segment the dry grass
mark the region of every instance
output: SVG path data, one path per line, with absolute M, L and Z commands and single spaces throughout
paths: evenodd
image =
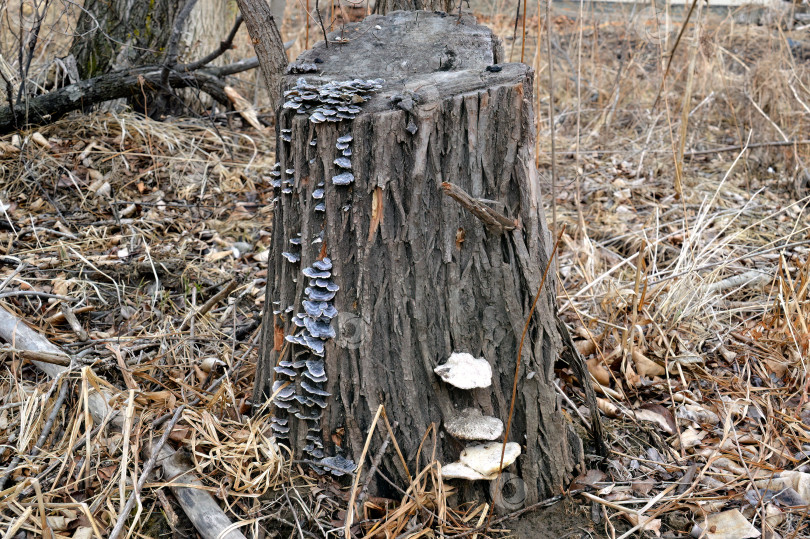
M 559 259 L 559 304 L 598 385 L 612 450 L 606 473 L 579 479 L 598 490 L 588 500 L 607 509 L 596 533 L 619 537 L 618 522 L 684 533 L 709 514 L 737 507 L 763 534 L 775 530 L 785 537 L 807 536 L 804 508 L 750 497 L 756 489 L 773 488 L 776 472 L 808 472 L 810 302 L 807 166 L 810 149 L 810 74 L 807 62 L 791 54 L 791 41 L 806 37 L 776 25 L 750 26 L 716 13 L 697 12 L 673 56 L 668 76 L 663 76 L 678 26 L 668 31 L 647 12 L 613 18 L 559 12 L 552 21 L 553 65 L 546 55 L 541 4 L 529 13 L 525 61 L 536 68 L 537 164 L 547 176 L 547 213 L 564 232 Z M 210 119 L 157 123 L 129 113 L 75 115 L 39 131 L 51 143 L 48 149 L 26 137 L 21 151 L 9 149 L 12 136 L 0 140 L 0 244 L 3 290 L 70 296 L 71 302 L 36 296 L 4 297 L 2 303 L 93 370 L 75 369 L 58 381 L 46 380 L 9 348 L 0 384 L 0 463 L 22 456 L 0 495 L 0 522 L 39 535 L 44 515 L 53 531 L 64 536 L 111 528 L 145 458 L 139 452 L 154 420 L 184 403 L 190 404 L 170 438 L 186 447 L 194 467 L 233 518 L 253 530 L 282 526 L 326 536 L 342 527 L 349 495 L 335 485 L 314 480 L 268 439 L 267 413 L 246 416 L 264 287 L 271 193 L 261 176 L 273 159 L 273 141 L 224 114 Z M 393 501 L 362 497 L 353 530 L 359 537 L 469 533 L 489 515 L 487 503 L 453 508 L 434 458 Z M 91 428 L 82 395 L 104 379 L 134 419 L 129 436 Z M 146 484 L 135 533 L 187 532 L 181 511 L 161 494 L 159 480 Z M 513 6 L 495 3 L 472 6 L 505 40 L 506 53 L 518 60 L 523 43 L 513 39 Z M 307 41 L 298 7 L 288 9 L 287 36 Z M 236 288 L 201 317 L 195 311 L 236 277 Z M 582 402 L 578 385 L 566 368 L 558 370 L 565 391 L 573 401 Z M 554 100 L 556 184 L 552 190 L 549 100 Z M 51 415 L 55 425 L 38 456 L 31 453 Z M 50 40 L 37 58 L 49 58 L 58 40 Z M 64 385 L 69 384 L 65 406 L 55 406 Z M 80 327 L 70 326 L 62 308 L 76 315 Z M 798 475 L 794 487 L 799 493 L 810 476 Z M 0 13 L 11 18 L 7 4 L 0 1 Z M 89 436 L 89 451 L 75 445 Z M 555 87 L 546 84 L 552 67 Z

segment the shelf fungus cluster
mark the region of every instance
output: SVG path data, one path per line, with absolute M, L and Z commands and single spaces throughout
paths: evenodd
M 334 338 L 336 334 L 331 322 L 338 315 L 333 300 L 339 288 L 332 280 L 332 261 L 326 257 L 301 270 L 301 275 L 309 280 L 305 291 L 306 298 L 301 303 L 302 310 L 291 318 L 296 331 L 284 338 L 294 345 L 290 358 L 281 360 L 275 368 L 277 378 L 273 386 L 277 415 L 272 418 L 272 427 L 277 439 L 287 439 L 290 431 L 289 416 L 293 416 L 307 423 L 306 444 L 302 451 L 313 461 L 312 467 L 320 473 L 328 471 L 336 475 L 351 473 L 355 468 L 354 463 L 340 456 L 327 457 L 323 450 L 321 420 L 323 411 L 327 406 L 327 400 L 331 395 L 324 387 L 327 380 L 324 358 L 326 342 Z
M 299 233 L 286 239 L 286 249 L 281 254 L 287 263 L 294 265 L 293 280 L 303 291 L 304 298 L 299 305 L 282 306 L 280 301 L 274 301 L 274 314 L 290 322 L 285 340 L 290 343 L 289 352 L 283 355 L 275 368 L 276 376 L 273 387 L 276 409 L 271 426 L 277 439 L 291 443 L 292 425 L 306 425 L 304 453 L 315 471 L 340 476 L 355 471 L 355 463 L 339 454 L 327 457 L 324 446 L 321 419 L 331 394 L 326 390 L 327 376 L 324 360 L 328 342 L 337 336 L 332 323 L 338 314 L 334 299 L 340 288 L 332 278 L 333 265 L 323 246 L 327 199 L 335 188 L 325 184 L 330 177 L 333 186 L 348 186 L 354 182 L 352 171 L 352 135 L 348 132 L 336 138 L 333 163 L 316 182 L 302 182 L 298 176 L 306 176 L 309 171 L 299 171 L 276 164 L 268 179 L 278 195 L 300 195 L 305 188 L 311 195 L 312 203 L 305 206 L 311 210 L 310 228 L 306 238 Z M 330 131 L 321 133 L 318 125 L 327 122 L 347 122 L 354 119 L 369 94 L 381 88 L 382 80 L 356 80 L 328 83 L 318 86 L 307 83 L 305 79 L 299 79 L 295 87 L 285 93 L 284 109 L 294 109 L 297 114 L 307 114 L 315 135 L 329 136 Z M 298 133 L 281 123 L 279 134 L 279 155 L 287 157 Z M 306 143 L 309 152 L 317 151 L 318 139 L 313 135 Z M 310 155 L 310 166 L 317 156 Z M 310 261 L 310 266 L 297 269 Z
M 354 119 L 361 110 L 359 105 L 366 101 L 368 94 L 375 92 L 381 88 L 383 83 L 381 79 L 368 80 L 356 79 L 339 82 L 330 82 L 319 86 L 307 83 L 306 79 L 300 78 L 294 87 L 284 93 L 285 101 L 283 105 L 284 109 L 292 109 L 301 114 L 309 114 L 310 121 L 314 123 L 335 122 Z
M 456 439 L 471 443 L 461 452 L 459 461 L 442 466 L 442 471 L 444 479 L 485 480 L 494 480 L 500 469 L 505 468 L 515 462 L 521 452 L 520 444 L 508 442 L 505 447 L 502 443 L 494 441 L 500 438 L 503 433 L 503 422 L 498 418 L 486 416 L 476 408 L 465 408 L 445 422 L 445 431 Z M 464 390 L 490 387 L 492 382 L 492 370 L 490 365 L 484 358 L 477 358 L 467 353 L 453 353 L 444 364 L 437 366 L 434 371 L 444 382 Z M 504 459 L 501 466 L 501 454 Z

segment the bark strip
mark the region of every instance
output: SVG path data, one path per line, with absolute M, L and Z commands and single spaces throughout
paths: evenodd
M 501 233 L 517 228 L 517 221 L 509 218 L 505 216 L 485 205 L 483 201 L 473 198 L 461 188 L 449 182 L 443 182 L 441 186 L 445 194 L 451 197 L 478 218 L 490 229 L 496 232 Z

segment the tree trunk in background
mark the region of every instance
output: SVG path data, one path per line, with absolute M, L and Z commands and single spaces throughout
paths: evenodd
M 172 35 L 176 18 L 188 0 L 184 1 L 156 0 L 152 1 L 110 0 L 86 0 L 83 11 L 77 23 L 76 35 L 70 51 L 76 59 L 80 76 L 85 79 L 128 67 L 161 63 L 164 59 L 167 45 Z M 198 0 L 183 28 L 178 51 L 178 61 L 187 62 L 200 58 L 216 49 L 232 27 L 236 16 L 236 10 L 228 8 L 228 0 Z M 214 61 L 212 65 L 223 65 L 233 60 L 227 52 Z M 204 100 L 203 105 L 207 105 L 208 101 Z
M 551 243 L 543 215 L 539 181 L 535 167 L 531 69 L 522 64 L 497 64 L 504 54 L 492 32 L 465 15 L 461 20 L 428 12 L 399 12 L 383 17 L 373 15 L 330 36 L 347 38 L 344 45 L 318 43 L 290 68 L 318 72 L 285 76 L 284 87 L 292 88 L 300 76 L 313 85 L 357 79 L 386 78 L 352 122 L 353 108 L 333 101 L 355 103 L 362 83 L 352 82 L 338 90 L 298 88 L 277 116 L 279 169 L 270 175 L 277 186 L 262 343 L 254 398 L 260 405 L 277 389 L 275 430 L 299 459 L 339 454 L 358 461 L 378 407 L 383 404 L 412 473 L 426 464 L 432 442 L 428 441 L 420 463 L 414 463 L 420 442 L 432 423 L 439 428 L 437 456 L 445 465 L 457 460 L 466 443 L 450 436 L 443 427 L 463 409 L 473 408 L 506 424 L 521 334 L 550 255 Z M 525 483 L 525 504 L 564 489 L 583 456 L 581 442 L 564 419 L 553 384 L 553 366 L 562 346 L 556 323 L 553 270 L 545 284 L 524 345 L 510 440 L 522 445 L 516 472 Z M 443 382 L 433 371 L 455 351 L 487 359 L 493 370 L 492 387 L 462 390 Z M 442 191 L 442 182 L 450 182 L 519 224 L 516 229 L 489 227 Z M 390 446 L 379 469 L 404 486 L 409 480 Z M 384 437 L 373 435 L 368 457 L 378 454 Z M 324 109 L 296 115 L 309 105 Z M 338 122 L 322 121 L 342 115 L 348 118 Z
M 273 9 L 267 4 L 266 0 L 236 0 L 242 14 L 261 66 L 262 73 L 267 89 L 270 100 L 270 108 L 275 111 L 281 97 L 281 75 L 288 63 L 286 54 L 279 29 L 283 21 L 276 21 Z
M 449 12 L 459 5 L 456 0 L 377 0 L 374 7 L 374 14 L 386 14 L 391 11 L 400 10 L 416 10 L 439 11 Z
M 183 2 L 174 2 L 165 0 L 152 2 L 133 2 L 129 0 L 86 0 L 77 24 L 76 35 L 70 51 L 76 59 L 80 77 L 85 79 L 132 66 L 160 63 L 173 28 L 175 18 L 183 6 Z

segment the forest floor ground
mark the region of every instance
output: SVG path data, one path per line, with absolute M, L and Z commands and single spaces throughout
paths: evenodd
M 566 3 L 553 13 L 549 56 L 542 4 L 529 11 L 525 44 L 511 5 L 481 3 L 472 7 L 503 39 L 508 58 L 534 66 L 538 166 L 543 176 L 545 211 L 554 235 L 563 230 L 558 253 L 558 305 L 594 378 L 611 454 L 601 472 L 593 459 L 571 488 L 585 488 L 585 494 L 499 524 L 499 536 L 572 538 L 642 536 L 686 537 L 698 525 L 705 537 L 810 537 L 810 371 L 810 220 L 810 38 L 790 11 L 696 11 L 678 42 L 683 16 L 666 23 L 663 12 L 648 7 L 614 6 L 608 14 Z M 345 516 L 346 488 L 314 478 L 267 451 L 268 414 L 247 415 L 264 295 L 273 194 L 266 178 L 274 163 L 275 130 L 252 128 L 237 112 L 214 110 L 208 117 L 154 120 L 129 112 L 75 113 L 47 127 L 0 138 L 0 303 L 76 360 L 65 379 L 49 381 L 12 344 L 0 349 L 0 523 L 32 537 L 42 533 L 42 515 L 57 537 L 87 537 L 113 526 L 122 508 L 119 487 L 138 475 L 144 441 L 153 420 L 187 403 L 182 424 L 171 431 L 170 442 L 185 449 L 199 476 L 244 529 L 296 536 L 299 519 L 311 530 L 337 529 Z M 433 519 L 413 507 L 397 515 L 382 509 L 387 500 L 367 499 L 358 537 L 375 525 L 436 537 L 470 530 L 491 507 L 483 503 L 448 509 L 453 525 Z M 132 537 L 188 536 L 189 522 L 155 477 L 144 488 Z M 142 419 L 132 437 L 101 430 L 90 437 L 90 451 L 72 449 L 90 430 L 86 392 L 109 383 L 121 406 Z M 568 367 L 557 369 L 566 415 L 589 444 L 581 390 Z M 291 56 L 306 46 L 300 9 L 289 8 L 284 39 L 296 39 Z M 257 105 L 260 121 L 269 119 L 251 74 L 233 85 Z M 420 502 L 434 508 L 451 502 L 426 489 Z M 55 463 L 57 468 L 39 478 L 43 493 L 31 492 L 32 480 Z M 71 385 L 66 400 L 55 406 L 63 383 Z M 45 428 L 49 429 L 38 455 L 31 452 Z

